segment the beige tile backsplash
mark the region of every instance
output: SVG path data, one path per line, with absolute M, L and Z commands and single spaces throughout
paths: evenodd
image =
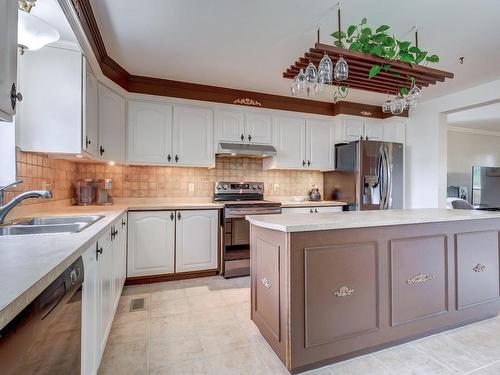
M 313 184 L 323 187 L 323 175 L 317 171 L 262 170 L 262 160 L 258 159 L 241 157 L 218 157 L 216 161 L 216 167 L 212 169 L 202 168 L 111 165 L 103 163 L 81 162 L 53 159 L 43 154 L 36 154 L 17 151 L 17 171 L 18 179 L 25 180 L 22 184 L 7 193 L 6 197 L 8 202 L 15 195 L 28 190 L 41 189 L 52 190 L 54 197 L 52 201 L 68 200 L 74 196 L 74 184 L 77 179 L 92 178 L 111 178 L 113 182 L 112 196 L 116 198 L 204 198 L 211 197 L 213 193 L 213 186 L 215 181 L 252 181 L 264 182 L 266 196 L 275 197 L 292 196 L 296 195 L 305 196 Z M 24 204 L 46 203 L 48 200 L 28 200 Z M 190 184 L 194 184 L 194 191 L 189 190 Z

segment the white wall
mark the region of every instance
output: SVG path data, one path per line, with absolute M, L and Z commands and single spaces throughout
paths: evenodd
M 16 163 L 15 140 L 15 130 L 14 123 L 10 122 L 0 122 L 0 187 L 7 185 L 15 181 L 16 177 Z
M 471 182 L 471 170 L 473 165 L 486 166 L 500 166 L 500 136 L 495 136 L 448 130 L 447 172 L 447 185 L 460 186 L 467 186 L 469 197 L 470 199 L 472 191 Z
M 407 140 L 406 169 L 407 173 L 406 206 L 409 208 L 446 207 L 447 167 L 447 134 L 446 113 L 468 108 L 500 101 L 500 79 L 491 82 L 422 103 L 416 109 L 411 111 L 407 127 Z M 423 94 L 425 99 L 425 88 Z

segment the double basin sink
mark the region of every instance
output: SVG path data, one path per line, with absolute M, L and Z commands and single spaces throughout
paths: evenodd
M 27 219 L 19 219 L 0 226 L 0 236 L 18 235 L 37 234 L 77 233 L 80 232 L 104 217 L 99 215 L 91 215 L 87 216 L 75 216 L 53 217 L 43 217 Z

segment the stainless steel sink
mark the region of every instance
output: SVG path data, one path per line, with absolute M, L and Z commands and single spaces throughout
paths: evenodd
M 63 217 L 45 217 L 17 220 L 2 226 L 0 226 L 0 236 L 18 235 L 39 234 L 73 233 L 80 232 L 104 217 L 105 216 L 67 216 Z

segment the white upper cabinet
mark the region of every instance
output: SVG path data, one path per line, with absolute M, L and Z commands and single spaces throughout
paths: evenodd
M 82 57 L 80 51 L 48 46 L 34 51 L 27 51 L 19 59 L 19 88 L 23 95 L 23 101 L 19 103 L 16 119 L 17 145 L 24 151 L 55 153 L 78 154 L 82 149 Z
M 172 162 L 172 106 L 160 103 L 136 101 L 128 101 L 128 137 L 127 162 L 138 163 L 168 164 Z
M 83 104 L 83 123 L 82 129 L 83 135 L 82 140 L 83 142 L 82 149 L 93 156 L 98 156 L 98 82 L 96 77 L 92 71 L 88 63 L 84 58 L 83 69 L 84 67 Z
M 391 119 L 385 122 L 383 126 L 383 137 L 384 141 L 401 143 L 405 144 L 406 138 L 405 129 L 406 131 L 406 124 L 403 120 Z
M 128 215 L 128 250 L 127 277 L 163 274 L 169 274 L 174 272 L 175 227 L 175 211 L 146 211 L 144 212 L 130 212 Z M 196 237 L 199 235 L 194 236 L 191 232 L 191 236 Z
M 176 222 L 176 272 L 185 272 L 201 270 L 217 269 L 217 242 L 218 210 L 194 210 L 192 211 L 177 211 Z
M 101 159 L 112 161 L 125 161 L 125 99 L 120 95 L 106 86 L 99 83 L 98 88 L 98 96 L 99 100 L 98 111 L 99 133 L 99 155 Z
M 273 119 L 273 131 L 275 135 L 275 145 L 277 149 L 277 155 L 272 158 L 264 159 L 263 165 L 265 169 L 272 168 L 295 169 L 300 169 L 306 167 L 306 123 L 305 119 L 298 117 L 275 116 Z
M 173 160 L 172 164 L 192 166 L 205 166 L 209 167 L 214 165 L 215 159 L 213 136 L 213 112 L 211 108 L 180 106 L 174 106 L 173 113 Z
M 364 121 L 360 120 L 347 119 L 342 121 L 341 131 L 338 133 L 341 137 L 341 142 L 349 142 L 359 140 L 364 136 Z
M 306 146 L 307 166 L 316 169 L 324 170 L 327 169 L 332 169 L 335 167 L 334 162 L 334 131 L 333 122 L 325 120 L 308 119 L 306 123 Z
M 253 113 L 245 113 L 245 122 L 246 136 L 245 140 L 252 143 L 265 144 L 272 144 L 272 119 L 271 115 L 267 114 Z
M 223 141 L 230 142 L 242 142 L 246 140 L 245 119 L 245 114 L 242 112 L 235 111 L 215 110 L 216 137 L 219 142 Z
M 335 120 L 336 124 L 336 143 L 346 143 L 358 140 L 367 140 L 382 141 L 384 134 L 383 120 L 367 118 L 357 118 L 353 116 L 340 116 Z
M 13 108 L 11 98 L 11 91 L 14 87 L 14 93 L 18 92 L 16 75 L 17 77 L 17 30 L 18 8 L 17 1 L 9 0 L 0 0 L 0 121 L 12 121 L 12 117 L 15 113 L 15 108 Z

